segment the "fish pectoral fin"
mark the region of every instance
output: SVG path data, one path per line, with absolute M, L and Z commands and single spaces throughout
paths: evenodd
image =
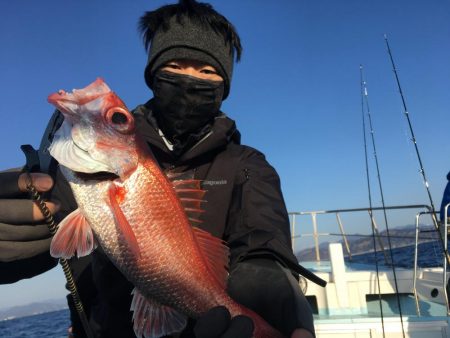
M 193 227 L 194 234 L 199 245 L 201 250 L 205 255 L 208 267 L 219 284 L 223 289 L 226 289 L 226 284 L 228 276 L 229 252 L 229 248 L 226 246 L 224 241 L 199 228 Z
M 69 259 L 75 255 L 75 252 L 79 258 L 80 257 L 88 255 L 95 249 L 97 245 L 95 241 L 94 235 L 90 226 L 86 219 L 79 209 L 76 209 L 60 222 L 58 229 L 52 240 L 50 248 L 50 253 L 53 257 Z
M 125 192 L 123 188 L 117 187 L 114 183 L 111 184 L 108 192 L 109 196 L 109 202 L 117 224 L 127 243 L 130 249 L 137 258 L 141 257 L 140 248 L 133 230 L 125 215 L 120 207 L 119 202 L 121 200 L 123 200 Z
M 161 304 L 153 300 L 149 300 L 142 295 L 136 287 L 132 292 L 133 298 L 130 311 L 133 311 L 133 328 L 137 337 L 156 338 L 172 334 L 172 333 L 181 332 L 185 327 L 187 323 L 187 317 L 170 307 Z

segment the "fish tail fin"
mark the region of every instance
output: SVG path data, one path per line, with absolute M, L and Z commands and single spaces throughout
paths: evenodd
M 137 337 L 154 338 L 165 336 L 173 333 L 180 332 L 184 329 L 187 323 L 187 318 L 183 315 L 172 308 L 161 304 L 155 301 L 149 300 L 142 295 L 136 287 L 132 292 L 133 298 L 130 311 L 133 311 L 133 328 Z
M 77 209 L 69 214 L 64 220 L 60 222 L 58 229 L 52 240 L 50 248 L 50 253 L 53 257 L 69 259 L 75 255 L 75 252 L 79 258 L 80 257 L 88 255 L 95 249 L 97 245 L 95 241 L 94 235 L 90 226 L 86 219 L 79 209 Z

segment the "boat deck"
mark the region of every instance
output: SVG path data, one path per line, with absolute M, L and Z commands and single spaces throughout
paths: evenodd
M 351 317 L 337 317 L 325 319 L 315 317 L 315 326 L 317 338 L 348 338 L 352 337 L 359 338 L 380 338 L 384 337 L 389 338 L 398 338 L 403 337 L 402 326 L 399 316 L 393 317 L 383 317 L 384 326 L 381 321 L 381 317 L 375 317 L 367 316 L 365 317 L 353 316 Z M 448 316 L 432 317 L 402 316 L 404 333 L 406 338 L 446 338 L 450 337 L 448 330 L 449 326 Z
M 442 278 L 442 268 L 426 268 L 418 270 L 416 283 L 418 311 L 414 294 L 414 275 L 412 269 L 396 268 L 397 285 L 399 292 L 398 297 L 395 291 L 394 279 L 392 267 L 379 266 L 378 278 L 373 266 L 367 264 L 349 263 L 344 261 L 341 244 L 333 243 L 329 246 L 331 261 L 309 262 L 302 262 L 303 266 L 312 271 L 329 284 L 324 288 L 309 282 L 305 293 L 313 310 L 317 337 L 322 338 L 372 337 L 403 337 L 402 326 L 406 337 L 429 337 L 450 338 L 449 323 Z M 401 319 L 398 303 L 400 299 Z M 379 278 L 380 292 L 378 286 Z

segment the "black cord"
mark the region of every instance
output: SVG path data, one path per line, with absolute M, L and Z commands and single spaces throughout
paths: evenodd
M 58 260 L 62 267 L 67 283 L 69 290 L 71 294 L 77 311 L 81 322 L 88 338 L 94 338 L 94 336 L 88 322 L 86 314 L 75 283 L 71 269 L 67 260 L 62 258 Z M 26 187 L 33 201 L 35 201 L 40 210 L 44 216 L 45 221 L 52 236 L 55 235 L 58 228 L 53 216 L 44 201 L 42 197 L 33 185 L 31 176 L 29 172 L 30 171 L 26 171 L 27 178 Z

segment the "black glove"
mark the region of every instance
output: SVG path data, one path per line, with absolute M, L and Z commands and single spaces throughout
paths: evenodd
M 253 321 L 249 317 L 241 315 L 231 318 L 229 311 L 224 306 L 218 306 L 208 311 L 208 312 L 198 319 L 194 327 L 194 333 L 196 338 L 251 338 L 254 327 Z
M 0 172 L 0 284 L 12 283 L 24 278 L 29 278 L 48 270 L 56 265 L 57 261 L 49 256 L 51 237 L 47 226 L 43 221 L 44 217 L 32 200 L 28 196 L 25 177 L 19 178 L 21 174 L 20 169 Z M 49 175 L 32 173 L 33 183 L 38 191 L 43 192 L 50 190 L 53 184 L 52 180 Z M 52 213 L 58 210 L 57 204 L 50 202 L 45 202 Z
M 311 309 L 308 302 L 300 289 L 298 282 L 289 270 L 273 259 L 261 258 L 255 258 L 237 263 L 231 270 L 227 290 L 231 297 L 241 304 L 257 313 L 270 324 L 277 329 L 287 337 L 290 337 L 293 331 L 300 328 L 305 329 L 314 335 L 313 317 Z

